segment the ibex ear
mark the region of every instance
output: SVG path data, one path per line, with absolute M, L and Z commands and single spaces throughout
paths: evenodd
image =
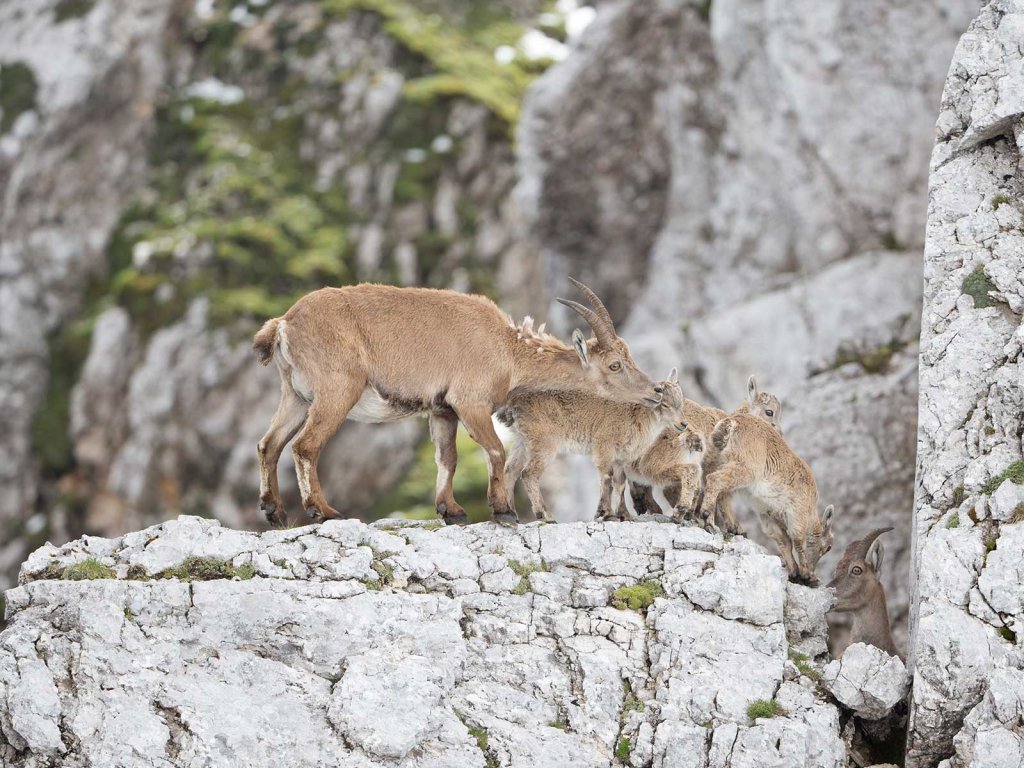
M 865 560 L 872 568 L 876 576 L 880 575 L 884 559 L 884 548 L 881 540 L 877 539 L 870 547 Z
M 678 372 L 676 367 L 673 367 L 670 371 L 669 375 L 667 380 L 674 384 L 678 384 Z
M 822 529 L 825 534 L 829 533 L 832 527 L 834 515 L 834 506 L 830 503 L 825 509 L 822 516 Z
M 751 375 L 748 380 L 748 400 L 751 407 L 755 405 L 758 392 L 755 375 Z
M 572 336 L 573 345 L 584 369 L 589 369 L 590 365 L 586 339 L 583 334 L 579 329 L 574 329 Z

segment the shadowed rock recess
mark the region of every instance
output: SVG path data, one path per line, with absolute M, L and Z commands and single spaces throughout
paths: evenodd
M 743 537 L 727 541 L 696 529 L 656 523 L 529 525 L 511 531 L 488 523 L 462 528 L 390 521 L 369 526 L 351 520 L 261 534 L 231 530 L 201 518 L 185 517 L 115 539 L 87 537 L 64 546 L 40 548 L 23 566 L 20 586 L 7 593 L 9 626 L 0 637 L 0 754 L 4 766 L 88 766 L 279 765 L 285 755 L 289 766 L 654 766 L 844 766 L 839 712 L 788 657 L 817 659 L 823 654 L 827 592 L 787 584 L 780 561 Z
M 981 13 L 959 43 L 944 91 L 932 163 L 925 257 L 925 299 L 921 340 L 920 381 L 921 398 L 915 526 L 914 676 L 907 766 L 1017 768 L 1024 763 L 1020 716 L 1024 708 L 1024 570 L 1024 467 L 1021 438 L 1024 428 L 1024 326 L 1020 325 L 1024 304 L 1024 220 L 1021 157 L 1024 146 L 1024 3 L 992 2 Z

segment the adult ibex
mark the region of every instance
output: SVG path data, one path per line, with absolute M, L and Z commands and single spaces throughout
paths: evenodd
M 832 610 L 851 613 L 852 621 L 849 644 L 862 643 L 873 645 L 890 654 L 903 658 L 894 645 L 884 591 L 879 579 L 884 558 L 883 546 L 878 537 L 894 528 L 890 526 L 873 530 L 864 538 L 853 542 L 848 546 L 834 570 L 833 579 L 827 586 L 836 590 L 837 601 Z
M 664 429 L 680 434 L 687 426 L 681 421 L 683 399 L 674 367 L 666 380 L 659 383 L 662 393 L 643 404 L 629 403 L 597 396 L 588 392 L 536 392 L 512 395 L 508 404 L 497 412 L 497 418 L 514 432 L 517 439 L 510 453 L 505 470 L 506 485 L 511 489 L 521 474 L 534 515 L 539 519 L 551 521 L 540 487 L 541 477 L 550 459 L 562 448 L 591 456 L 601 477 L 600 498 L 598 514 L 599 519 L 623 519 L 625 515 L 624 495 L 626 467 L 644 455 Z
M 435 506 L 448 523 L 465 523 L 468 519 L 451 492 L 457 458 L 455 439 L 459 421 L 486 453 L 489 467 L 488 504 L 497 523 L 514 525 L 518 520 L 503 476 L 505 452 L 491 422 L 491 413 L 506 402 L 511 391 L 586 389 L 610 398 L 639 403 L 660 395 L 653 381 L 636 366 L 624 341 L 617 336 L 609 314 L 593 291 L 573 280 L 592 306 L 559 299 L 589 322 L 595 337 L 588 341 L 577 329 L 572 348 L 548 336 L 539 344 L 531 334 L 524 335 L 489 298 L 450 291 L 369 284 L 317 290 L 298 300 L 284 316 L 268 321 L 254 338 L 253 349 L 262 365 L 275 361 L 281 376 L 281 398 L 273 422 L 258 446 L 261 477 L 260 508 L 272 524 L 282 524 L 288 519 L 280 499 L 276 469 L 283 447 L 295 436 L 293 450 L 302 504 L 311 517 L 323 519 L 341 516 L 325 500 L 317 476 L 317 460 L 324 445 L 344 421 L 386 422 L 426 413 L 439 467 Z

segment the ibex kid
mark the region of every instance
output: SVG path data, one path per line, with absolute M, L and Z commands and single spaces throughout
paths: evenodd
M 592 456 L 601 478 L 599 519 L 624 518 L 625 466 L 640 458 L 667 427 L 679 434 L 687 427 L 681 420 L 683 399 L 674 367 L 666 380 L 658 383 L 662 391 L 657 398 L 644 405 L 611 400 L 583 392 L 538 392 L 512 396 L 507 406 L 498 411 L 498 419 L 511 428 L 517 439 L 510 453 L 505 472 L 507 487 L 512 488 L 521 474 L 535 517 L 551 521 L 540 487 L 541 477 L 550 459 L 562 448 Z
M 711 443 L 720 453 L 719 466 L 706 477 L 702 514 L 713 524 L 718 504 L 726 494 L 739 493 L 758 513 L 764 530 L 777 546 L 785 562 L 791 580 L 817 586 L 818 580 L 814 571 L 820 557 L 832 547 L 833 506 L 829 505 L 820 518 L 818 514 L 818 490 L 810 467 L 792 451 L 779 432 L 764 420 L 751 414 L 739 413 L 724 419 L 712 430 Z
M 629 473 L 632 501 L 637 514 L 662 512 L 654 497 L 652 485 L 661 487 L 667 500 L 675 510 L 675 515 L 687 519 L 698 512 L 705 475 L 716 468 L 719 461 L 719 452 L 710 441 L 713 429 L 721 420 L 730 416 L 725 411 L 686 400 L 684 406 L 684 419 L 689 426 L 688 445 L 683 445 L 684 436 L 667 433 Z M 750 375 L 747 386 L 748 398 L 732 413 L 750 413 L 763 419 L 781 432 L 781 402 L 775 395 L 759 391 L 755 376 Z M 743 532 L 732 510 L 731 498 L 727 496 L 719 501 L 725 532 L 734 534 Z M 665 479 L 682 477 L 681 487 Z M 694 450 L 699 439 L 702 449 Z
M 879 536 L 894 529 L 890 526 L 873 530 L 865 538 L 850 543 L 835 568 L 832 581 L 827 586 L 836 590 L 837 601 L 832 611 L 851 613 L 852 621 L 849 644 L 863 643 L 875 646 L 891 655 L 904 656 L 894 646 L 884 590 L 879 580 L 884 558 L 883 546 Z

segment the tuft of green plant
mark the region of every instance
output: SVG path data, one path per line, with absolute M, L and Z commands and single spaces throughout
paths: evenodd
M 129 621 L 133 621 L 136 617 L 134 613 L 128 607 L 124 607 L 124 615 L 125 619 Z
M 0 65 L 0 135 L 7 133 L 21 114 L 35 108 L 38 89 L 38 84 L 32 69 L 25 62 L 15 61 Z
M 985 536 L 984 544 L 987 554 L 993 551 L 997 548 L 998 542 L 998 536 L 994 531 Z
M 1004 625 L 1004 626 L 998 628 L 997 630 L 1002 637 L 1008 641 L 1015 644 L 1016 642 L 1016 634 L 1008 627 Z
M 640 712 L 644 712 L 646 708 L 644 704 L 630 689 L 623 704 L 623 713 L 626 713 L 634 711 Z
M 963 279 L 961 286 L 962 293 L 969 295 L 974 299 L 974 305 L 976 309 L 997 306 L 998 302 L 989 295 L 990 291 L 995 291 L 995 286 L 985 273 L 983 266 L 979 265 Z
M 629 609 L 644 612 L 653 604 L 656 598 L 665 594 L 661 584 L 656 580 L 647 580 L 642 583 L 634 586 L 624 586 L 619 588 L 613 593 L 611 601 L 612 606 L 621 610 Z
M 109 567 L 99 562 L 96 558 L 91 557 L 69 566 L 63 570 L 61 578 L 74 581 L 81 580 L 116 579 L 116 573 Z
M 982 486 L 982 491 L 987 494 L 995 492 L 1004 481 L 1009 480 L 1018 485 L 1024 484 L 1024 461 L 1019 460 L 1010 464 L 1002 472 L 991 478 Z
M 907 342 L 895 337 L 885 343 L 873 348 L 869 348 L 849 342 L 841 344 L 832 363 L 829 367 L 833 370 L 849 363 L 857 363 L 865 372 L 873 374 L 881 373 L 886 371 L 893 356 L 907 346 Z
M 955 512 L 947 521 L 946 526 L 947 529 L 954 529 L 960 527 L 960 521 L 959 512 Z
M 238 571 L 230 562 L 211 557 L 188 556 L 180 565 L 164 569 L 153 577 L 157 579 L 168 579 L 175 578 L 183 582 L 215 580 L 220 579 L 231 579 L 238 575 Z
M 255 569 L 251 563 L 246 563 L 236 569 L 235 576 L 240 580 L 251 580 L 255 575 Z
M 990 425 L 986 425 L 983 430 L 986 435 L 989 436 L 996 434 L 996 429 Z
M 499 764 L 495 755 L 489 747 L 489 735 L 486 729 L 479 727 L 469 727 L 468 732 L 476 741 L 478 747 L 483 754 L 486 768 L 498 768 Z
M 821 674 L 813 664 L 808 656 L 794 649 L 790 648 L 788 654 L 790 659 L 799 670 L 801 674 L 816 682 L 820 682 L 822 678 Z
M 761 718 L 767 718 L 780 716 L 784 716 L 788 713 L 781 706 L 775 698 L 768 700 L 760 699 L 752 701 L 748 704 L 746 712 L 749 719 L 754 720 Z
M 139 581 L 145 581 L 151 578 L 147 570 L 141 564 L 131 564 L 127 570 L 126 577 L 128 580 Z
M 623 737 L 619 740 L 615 747 L 614 756 L 620 761 L 625 762 L 629 759 L 631 752 L 631 739 Z
M 992 198 L 991 205 L 993 210 L 997 209 L 1000 205 L 1013 203 L 1012 197 L 1001 193 L 996 195 Z
M 512 593 L 518 595 L 525 595 L 530 589 L 530 585 L 529 578 L 532 573 L 541 572 L 547 572 L 549 569 L 546 563 L 542 560 L 540 564 L 524 563 L 514 560 L 509 560 L 508 565 L 516 574 L 520 576 L 520 581 Z
M 1010 524 L 1015 524 L 1024 522 L 1024 501 L 1015 507 L 1011 514 L 1010 520 L 1006 521 Z
M 554 728 L 567 732 L 570 730 L 568 720 L 564 713 L 560 711 L 556 719 L 548 723 L 548 726 Z
M 95 4 L 95 0 L 59 0 L 54 9 L 54 21 L 58 24 L 69 19 L 82 17 L 88 13 Z
M 964 500 L 966 496 L 964 484 L 961 484 L 954 488 L 951 497 L 951 505 L 954 507 L 958 507 Z

